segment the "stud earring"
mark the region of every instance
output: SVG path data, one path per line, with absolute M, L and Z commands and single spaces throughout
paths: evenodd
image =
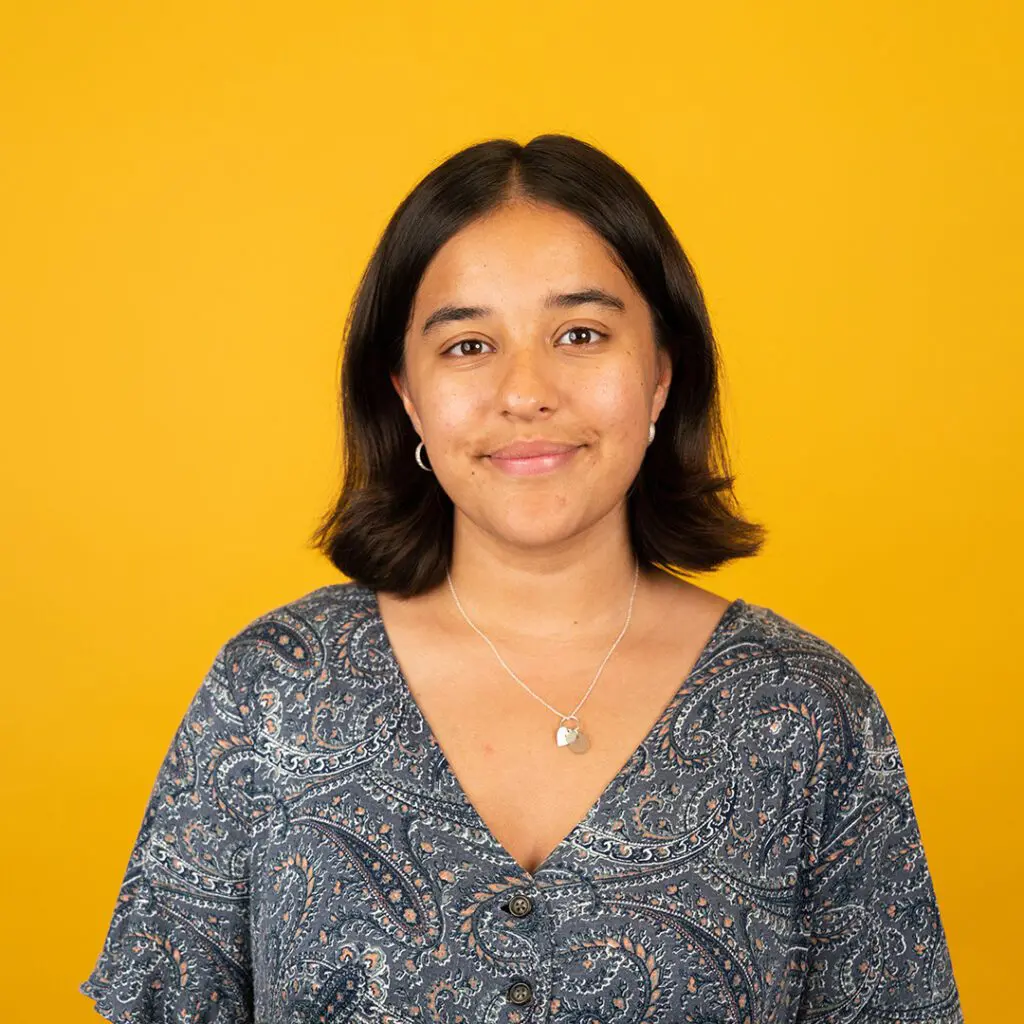
M 649 435 L 648 444 L 652 443 L 655 436 L 655 423 L 652 421 L 649 425 Z

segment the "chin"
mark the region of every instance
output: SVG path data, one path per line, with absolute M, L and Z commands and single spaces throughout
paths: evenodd
M 556 501 L 526 501 L 514 510 L 506 510 L 505 516 L 485 516 L 492 532 L 509 543 L 526 548 L 539 548 L 564 542 L 591 525 L 586 509 L 577 507 L 575 502 L 561 494 Z

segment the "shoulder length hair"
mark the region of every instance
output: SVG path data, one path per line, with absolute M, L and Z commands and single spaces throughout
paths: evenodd
M 452 555 L 454 506 L 433 475 L 415 466 L 414 452 L 419 440 L 390 378 L 402 370 L 406 331 L 419 281 L 436 252 L 463 227 L 512 198 L 521 197 L 555 206 L 579 217 L 605 239 L 653 313 L 656 343 L 669 352 L 674 372 L 655 438 L 627 495 L 629 531 L 635 555 L 643 567 L 655 566 L 683 576 L 756 554 L 763 545 L 765 526 L 742 518 L 735 500 L 719 403 L 719 355 L 700 286 L 689 261 L 668 222 L 642 186 L 624 167 L 592 145 L 563 134 L 544 134 L 523 145 L 508 139 L 486 140 L 455 153 L 427 174 L 401 202 L 386 226 L 364 272 L 346 322 L 340 386 L 344 468 L 340 492 L 309 541 L 347 577 L 376 589 L 411 597 L 442 583 Z

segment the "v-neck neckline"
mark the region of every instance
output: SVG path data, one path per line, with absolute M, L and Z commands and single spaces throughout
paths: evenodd
M 497 838 L 467 793 L 413 693 L 399 662 L 382 617 L 376 590 L 369 586 L 370 612 L 379 630 L 384 655 L 391 665 L 400 688 L 400 700 L 414 717 L 428 743 L 442 755 L 447 772 L 459 797 L 494 851 L 510 864 L 515 871 L 532 883 L 554 862 L 565 848 L 572 843 L 620 782 L 642 748 L 648 747 L 659 732 L 667 715 L 717 647 L 719 640 L 733 620 L 746 605 L 744 599 L 736 598 L 728 604 L 705 641 L 691 667 L 680 684 L 660 710 L 651 726 L 580 819 L 560 840 L 533 872 L 524 868 Z

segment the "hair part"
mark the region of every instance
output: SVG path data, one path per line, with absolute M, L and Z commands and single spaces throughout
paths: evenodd
M 714 569 L 732 560 L 757 555 L 764 543 L 765 527 L 742 517 L 736 500 L 720 406 L 720 357 L 697 276 L 671 227 L 640 183 L 621 165 L 594 146 L 567 135 L 545 133 L 522 145 L 508 138 L 485 141 L 460 150 L 428 173 L 403 200 L 388 222 L 363 273 L 345 325 L 340 391 L 344 468 L 340 491 L 309 541 L 348 578 L 408 598 L 442 583 L 452 558 L 454 505 L 434 476 L 414 465 L 414 451 L 419 439 L 390 377 L 403 375 L 405 339 L 419 282 L 437 251 L 464 226 L 515 199 L 553 205 L 577 216 L 606 241 L 616 262 L 646 300 L 652 314 L 656 344 L 670 355 L 673 374 L 655 437 L 627 494 L 628 533 L 638 562 L 684 576 Z

